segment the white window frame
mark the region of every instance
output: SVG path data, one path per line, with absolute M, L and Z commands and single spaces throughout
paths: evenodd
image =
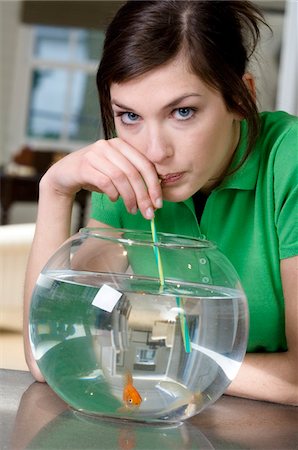
M 34 57 L 33 51 L 35 27 L 30 25 L 20 25 L 19 30 L 17 54 L 15 67 L 14 86 L 12 97 L 12 104 L 10 122 L 10 143 L 9 147 L 14 151 L 26 145 L 34 149 L 43 150 L 54 150 L 72 151 L 87 144 L 89 142 L 71 140 L 67 139 L 66 132 L 66 121 L 65 117 L 62 135 L 61 139 L 52 139 L 33 138 L 26 135 L 28 106 L 30 101 L 31 79 L 31 74 L 34 69 L 39 68 L 61 68 L 66 69 L 72 72 L 80 70 L 95 77 L 98 65 L 98 61 L 86 62 L 76 62 L 46 61 Z M 70 29 L 70 45 L 75 46 L 77 29 Z M 98 139 L 101 137 L 102 131 L 99 124 L 98 129 Z M 70 98 L 70 94 L 65 97 L 69 99 L 65 109 L 69 108 Z M 100 116 L 98 113 L 98 120 Z

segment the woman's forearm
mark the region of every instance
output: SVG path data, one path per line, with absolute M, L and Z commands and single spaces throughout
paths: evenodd
M 53 165 L 46 173 L 41 180 L 38 212 L 35 235 L 27 267 L 24 298 L 24 332 L 25 354 L 28 365 L 32 373 L 38 380 L 43 380 L 34 360 L 29 344 L 28 321 L 29 311 L 32 292 L 38 276 L 42 268 L 49 258 L 69 236 L 70 232 L 72 205 L 76 194 L 80 189 L 105 193 L 110 199 L 115 201 L 121 196 L 128 211 L 140 210 L 147 219 L 152 219 L 154 206 L 159 209 L 162 205 L 162 196 L 161 187 L 155 167 L 142 153 L 122 140 L 117 138 L 109 140 L 100 140 L 80 150 L 69 154 Z
M 50 257 L 65 240 L 69 237 L 70 233 L 71 217 L 73 201 L 73 197 L 60 195 L 49 187 L 49 185 L 42 180 L 40 186 L 40 195 L 35 233 L 28 261 L 25 279 L 23 320 L 24 332 L 24 343 L 25 357 L 29 368 L 35 378 L 39 381 L 44 381 L 36 364 L 31 351 L 29 340 L 29 313 L 32 293 L 39 274 L 43 267 Z
M 297 362 L 289 351 L 281 353 L 263 353 L 257 354 L 255 353 L 247 354 L 237 376 L 226 391 L 226 394 L 242 397 L 292 405 L 298 405 L 298 381 Z

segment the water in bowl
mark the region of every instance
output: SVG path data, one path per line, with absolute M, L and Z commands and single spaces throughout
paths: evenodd
M 97 274 L 90 272 L 57 270 L 40 275 L 33 294 L 30 316 L 30 336 L 33 352 L 41 371 L 52 389 L 72 407 L 86 413 L 144 421 L 160 421 L 173 422 L 183 420 L 197 413 L 218 398 L 236 375 L 245 352 L 247 319 L 243 292 L 234 289 L 166 280 L 162 290 L 158 279 L 119 274 Z M 103 285 L 119 293 L 114 306 L 109 305 L 108 295 L 105 304 L 98 305 L 98 292 Z

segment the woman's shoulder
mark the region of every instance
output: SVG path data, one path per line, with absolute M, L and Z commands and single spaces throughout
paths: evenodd
M 277 154 L 283 159 L 288 158 L 292 155 L 297 155 L 298 145 L 298 117 L 287 113 L 283 111 L 278 111 L 274 112 L 266 112 L 260 113 L 260 119 L 261 123 L 260 132 L 256 145 L 265 159 L 269 158 L 270 156 L 275 158 Z
M 256 147 L 257 153 L 260 159 L 259 164 L 258 178 L 261 180 L 267 179 L 272 181 L 275 190 L 278 195 L 285 194 L 296 188 L 297 184 L 298 154 L 298 117 L 294 116 L 282 111 L 279 111 L 260 114 L 262 126 L 261 131 Z
M 275 140 L 278 136 L 287 134 L 289 132 L 297 133 L 298 129 L 298 117 L 283 111 L 275 111 L 273 112 L 264 112 L 260 113 L 260 118 L 261 126 L 260 133 L 261 137 L 271 135 L 275 136 Z

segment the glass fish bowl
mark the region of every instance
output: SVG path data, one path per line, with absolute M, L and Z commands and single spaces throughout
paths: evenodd
M 248 328 L 248 312 L 246 298 L 235 269 L 214 243 L 201 239 L 161 233 L 107 228 L 85 228 L 64 243 L 47 263 L 39 276 L 32 296 L 29 327 L 33 355 L 47 383 L 71 408 L 87 414 L 149 422 L 180 422 L 198 413 L 218 399 L 236 376 L 246 351 Z

